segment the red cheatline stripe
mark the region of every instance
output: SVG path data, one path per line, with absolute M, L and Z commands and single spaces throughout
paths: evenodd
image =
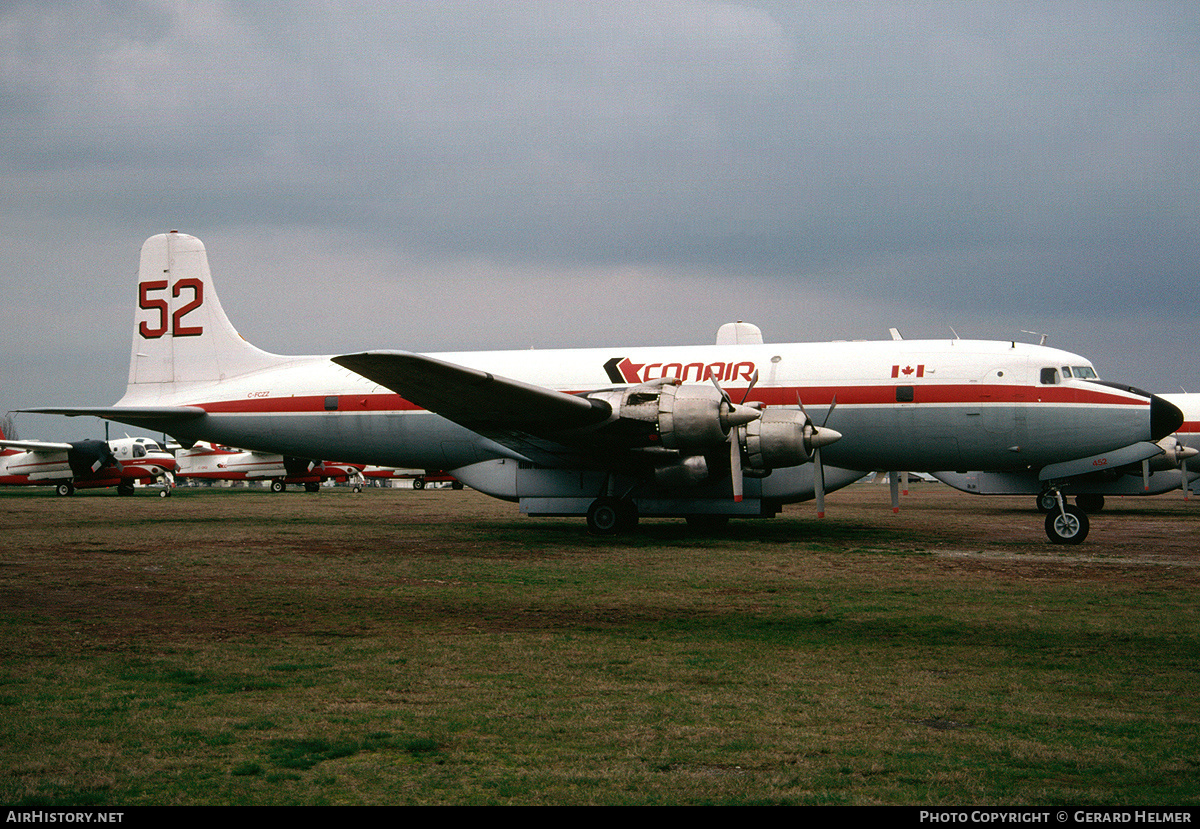
M 1149 400 L 1102 391 L 1065 386 L 1031 387 L 1027 386 L 940 384 L 913 384 L 915 403 L 962 404 L 1050 403 L 1148 406 Z M 797 396 L 807 406 L 827 406 L 836 395 L 838 405 L 886 405 L 895 403 L 895 384 L 876 386 L 830 386 L 799 388 L 756 388 L 750 399 L 771 406 L 796 406 Z M 294 413 L 326 411 L 326 399 L 334 395 L 308 395 L 302 396 L 274 397 L 205 402 L 195 404 L 211 413 Z M 394 394 L 355 394 L 338 396 L 337 412 L 422 411 L 420 407 Z M 731 395 L 738 389 L 730 386 Z

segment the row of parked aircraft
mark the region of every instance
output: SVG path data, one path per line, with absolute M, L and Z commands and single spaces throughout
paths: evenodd
M 67 443 L 9 440 L 0 431 L 0 485 L 53 486 L 60 495 L 71 495 L 78 488 L 117 488 L 121 495 L 133 494 L 136 484 L 157 485 L 161 497 L 169 496 L 176 479 L 268 482 L 272 492 L 282 492 L 290 485 L 302 485 L 309 491 L 316 491 L 325 480 L 350 484 L 358 492 L 367 480 L 412 479 L 414 488 L 423 489 L 427 481 L 451 481 L 457 488 L 462 485 L 440 472 L 316 461 L 199 442 L 185 450 L 172 451 L 155 440 L 144 437 L 126 437 L 109 441 L 87 440 Z
M 151 237 L 142 247 L 136 292 L 132 350 L 126 394 L 113 406 L 26 409 L 70 416 L 90 415 L 170 434 L 185 445 L 203 441 L 296 457 L 337 457 L 356 464 L 444 469 L 472 488 L 515 503 L 528 515 L 585 515 L 591 532 L 609 535 L 632 527 L 640 516 L 681 516 L 697 522 L 776 515 L 784 504 L 813 499 L 823 514 L 825 493 L 858 479 L 866 469 L 928 471 L 969 492 L 1027 492 L 1052 505 L 1045 522 L 1048 537 L 1056 543 L 1079 543 L 1089 532 L 1086 512 L 1062 496 L 1103 489 L 1128 470 L 1141 471 L 1147 483 L 1168 455 L 1166 438 L 1186 446 L 1184 414 L 1176 402 L 1123 384 L 1101 381 L 1090 361 L 1067 351 L 1012 341 L 926 340 L 768 344 L 752 324 L 722 325 L 715 345 L 425 354 L 385 350 L 321 356 L 282 356 L 259 350 L 239 336 L 220 305 L 201 240 L 173 232 Z

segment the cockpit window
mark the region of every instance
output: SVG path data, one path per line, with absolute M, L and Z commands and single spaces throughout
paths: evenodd
M 1098 375 L 1091 366 L 1074 366 L 1073 371 L 1074 377 L 1081 379 L 1098 379 Z
M 1062 375 L 1064 379 L 1072 377 L 1072 369 L 1068 366 L 1061 367 Z
M 134 444 L 132 448 L 132 453 L 135 458 L 140 458 L 146 456 L 146 449 L 140 444 Z
M 1059 381 L 1059 376 L 1058 369 L 1051 367 L 1041 368 L 1040 379 L 1041 384 L 1057 384 Z

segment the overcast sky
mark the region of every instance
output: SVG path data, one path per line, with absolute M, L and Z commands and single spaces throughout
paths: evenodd
M 306 3 L 39 1 L 0 3 L 0 379 L 0 410 L 49 405 L 110 405 L 123 394 L 129 357 L 137 255 L 146 236 L 175 228 L 204 240 L 224 307 L 247 340 L 279 353 L 331 353 L 368 348 L 438 350 L 707 343 L 725 320 L 750 319 L 773 341 L 884 338 L 892 325 L 908 336 L 1036 340 L 1021 329 L 1047 333 L 1049 344 L 1083 354 L 1107 377 L 1161 392 L 1200 391 L 1195 300 L 1200 233 L 1200 6 L 1193 2 L 803 3 L 610 2 Z M 104 434 L 99 420 L 16 416 L 22 438 L 73 439 Z

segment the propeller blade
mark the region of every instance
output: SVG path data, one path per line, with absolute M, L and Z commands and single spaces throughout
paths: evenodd
M 1149 460 L 1147 459 L 1142 461 L 1142 473 L 1144 489 L 1145 491 L 1149 491 L 1149 477 L 1150 475 Z
M 743 501 L 743 485 L 744 481 L 741 463 L 741 452 L 739 432 L 740 427 L 731 428 L 729 440 L 731 449 L 730 458 L 734 502 L 739 502 Z
M 1181 459 L 1180 465 L 1181 471 L 1181 480 L 1184 500 L 1187 501 L 1190 497 L 1190 483 L 1188 477 L 1187 458 L 1186 456 Z
M 891 497 L 892 509 L 894 514 L 899 512 L 899 491 L 898 472 L 894 471 L 889 471 L 888 475 L 889 479 L 889 485 Z
M 708 376 L 714 386 L 721 395 L 724 401 L 732 405 L 732 400 L 728 394 L 719 383 L 714 373 L 710 370 L 708 372 Z
M 759 371 L 756 369 L 744 394 L 740 404 L 745 405 L 751 391 L 757 383 L 759 379 Z
M 825 506 L 824 501 L 825 497 L 824 474 L 821 458 L 820 446 L 818 445 L 814 450 L 813 458 L 814 468 L 814 487 L 816 499 L 817 513 L 817 517 L 820 519 L 825 517 Z
M 835 393 L 831 400 L 831 404 L 829 408 L 826 413 L 826 415 L 822 424 L 822 428 L 824 428 L 828 421 L 837 404 L 837 397 Z

